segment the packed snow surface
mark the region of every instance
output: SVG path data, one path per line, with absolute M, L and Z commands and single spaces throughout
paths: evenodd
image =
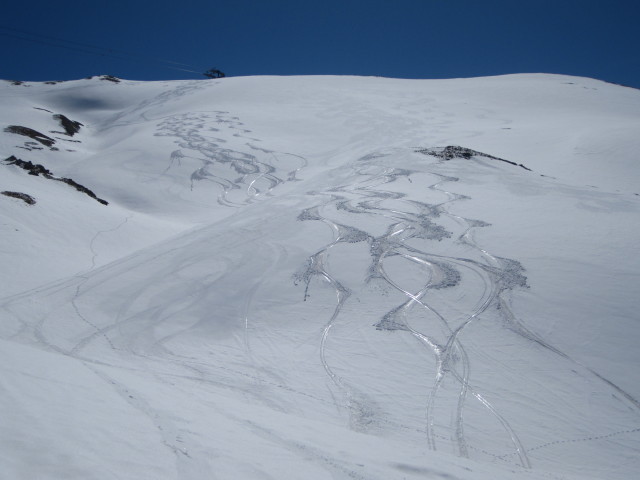
M 60 83 L 1 82 L 0 89 L 0 283 L 0 477 L 8 479 L 475 479 L 633 479 L 640 470 L 640 160 L 640 91 L 589 79 L 547 75 L 517 75 L 501 77 L 428 81 L 346 77 L 252 77 L 202 81 L 136 82 L 104 77 Z

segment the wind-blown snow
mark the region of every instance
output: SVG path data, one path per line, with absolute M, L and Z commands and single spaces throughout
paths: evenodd
M 61 182 L 30 174 L 12 162 L 0 162 L 0 191 L 30 195 L 33 205 L 13 195 L 0 195 L 0 408 L 0 470 L 2 478 L 81 479 L 346 479 L 435 478 L 632 479 L 640 467 L 639 251 L 640 215 L 640 92 L 585 78 L 545 75 L 514 75 L 501 77 L 428 81 L 343 77 L 253 77 L 181 82 L 108 82 L 99 78 L 53 84 L 1 84 L 0 160 L 15 156 L 89 189 L 108 206 Z M 79 124 L 75 134 L 62 127 L 60 117 Z M 44 146 L 36 133 L 56 141 Z

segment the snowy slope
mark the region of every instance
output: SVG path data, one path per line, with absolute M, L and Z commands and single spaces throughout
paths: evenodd
M 640 467 L 639 251 L 640 92 L 585 78 L 544 75 L 514 75 L 501 77 L 428 81 L 343 77 L 253 77 L 181 82 L 136 82 L 99 78 L 52 84 L 1 84 L 0 183 L 0 202 L 0 334 L 1 478 L 83 479 L 388 478 L 561 478 L 632 479 Z M 25 162 L 40 166 L 48 172 L 30 176 Z M 65 131 L 63 117 L 80 124 L 77 132 Z M 33 197 L 31 206 L 17 193 Z

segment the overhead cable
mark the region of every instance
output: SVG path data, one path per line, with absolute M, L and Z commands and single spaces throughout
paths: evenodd
M 0 35 L 17 39 L 75 51 L 87 54 L 114 58 L 127 61 L 138 60 L 142 60 L 164 64 L 165 68 L 193 73 L 202 74 L 201 71 L 189 69 L 184 67 L 199 68 L 192 65 L 153 57 L 136 53 L 128 52 L 121 50 L 100 47 L 84 43 L 40 34 L 1 25 L 0 26 Z

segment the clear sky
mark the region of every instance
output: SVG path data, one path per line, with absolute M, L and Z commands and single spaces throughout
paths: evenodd
M 0 19 L 0 78 L 26 80 L 63 80 L 103 74 L 138 80 L 204 78 L 199 73 L 215 66 L 230 76 L 334 74 L 373 75 L 404 78 L 446 78 L 534 72 L 557 73 L 592 77 L 640 88 L 640 0 L 203 0 L 12 0 L 5 2 Z

